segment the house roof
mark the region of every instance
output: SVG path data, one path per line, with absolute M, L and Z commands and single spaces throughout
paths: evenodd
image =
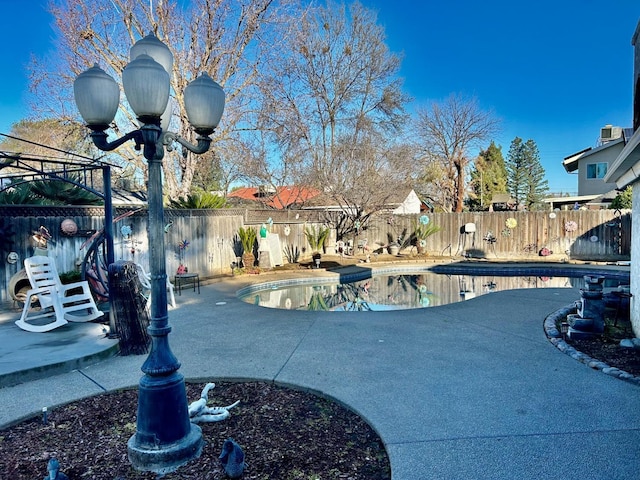
M 301 186 L 284 186 L 275 188 L 275 192 L 257 187 L 242 187 L 235 190 L 228 194 L 227 198 L 261 203 L 269 207 L 277 209 L 284 209 L 296 204 L 303 204 L 309 200 L 317 196 L 320 192 L 312 188 Z
M 616 159 L 610 166 L 604 178 L 604 182 L 615 182 L 617 186 L 620 190 L 637 181 L 640 176 L 640 128 L 632 136 L 624 147 L 619 155 Z
M 595 148 L 590 147 L 575 153 L 567 157 L 563 161 L 563 165 L 568 174 L 574 172 L 578 169 L 578 161 L 586 157 L 597 154 L 602 151 L 624 142 L 624 137 L 620 137 L 620 138 L 606 142 L 599 146 Z

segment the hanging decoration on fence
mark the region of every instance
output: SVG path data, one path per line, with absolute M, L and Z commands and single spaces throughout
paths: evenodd
M 576 222 L 572 220 L 565 222 L 565 231 L 569 233 L 577 230 L 578 226 Z
M 121 234 L 125 240 L 128 240 L 132 234 L 132 227 L 129 225 L 122 225 L 120 229 Z
M 77 234 L 78 230 L 77 224 L 76 223 L 73 219 L 67 218 L 68 219 L 64 219 L 61 223 L 61 231 L 64 235 L 69 236 L 73 236 Z
M 37 247 L 41 248 L 46 249 L 48 242 L 53 242 L 52 237 L 49 232 L 47 228 L 42 225 L 38 230 L 33 232 L 32 238 L 34 241 Z
M 511 217 L 505 221 L 506 228 L 513 229 L 517 227 L 517 221 L 515 218 Z

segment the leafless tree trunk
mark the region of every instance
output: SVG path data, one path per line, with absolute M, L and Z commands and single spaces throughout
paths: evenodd
M 461 95 L 453 95 L 441 103 L 435 103 L 428 109 L 422 109 L 418 111 L 417 125 L 417 135 L 420 140 L 427 169 L 431 162 L 440 162 L 440 167 L 445 173 L 444 183 L 441 187 L 448 194 L 442 209 L 446 211 L 462 212 L 466 190 L 466 177 L 467 169 L 471 161 L 471 149 L 480 146 L 481 142 L 488 141 L 498 130 L 499 122 L 492 112 L 481 111 L 476 99 L 465 100 Z
M 405 120 L 404 105 L 408 100 L 402 92 L 399 76 L 400 58 L 389 51 L 385 41 L 384 31 L 373 12 L 356 2 L 347 7 L 329 2 L 326 7 L 310 8 L 297 20 L 297 31 L 291 36 L 292 44 L 288 51 L 270 59 L 271 74 L 261 85 L 265 104 L 255 119 L 257 129 L 264 133 L 261 141 L 262 155 L 256 156 L 255 175 L 285 181 L 295 181 L 314 186 L 324 192 L 328 201 L 340 206 L 353 222 L 380 208 L 398 194 L 398 178 L 408 176 L 406 169 L 397 166 L 395 138 Z

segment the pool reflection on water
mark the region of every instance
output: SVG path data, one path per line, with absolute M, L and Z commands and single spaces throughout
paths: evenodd
M 276 282 L 263 286 L 257 285 L 239 292 L 240 300 L 264 307 L 294 310 L 340 311 L 382 311 L 423 308 L 448 304 L 468 300 L 477 296 L 503 290 L 531 288 L 582 288 L 584 284 L 584 274 L 575 277 L 476 275 L 441 274 L 425 271 L 417 273 L 387 274 L 375 275 L 366 279 L 340 284 L 334 279 L 311 279 L 312 283 L 300 283 L 300 279 L 293 284 L 284 282 Z M 606 278 L 605 288 L 613 288 L 623 284 L 628 284 L 628 279 Z

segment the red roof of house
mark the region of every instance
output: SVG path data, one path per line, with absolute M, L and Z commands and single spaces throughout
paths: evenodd
M 274 209 L 285 209 L 295 204 L 302 204 L 312 198 L 316 197 L 320 192 L 314 189 L 302 186 L 283 186 L 277 188 L 275 193 L 269 192 L 265 192 L 257 187 L 242 187 L 235 190 L 228 194 L 228 198 L 236 198 L 244 200 L 259 202 Z

